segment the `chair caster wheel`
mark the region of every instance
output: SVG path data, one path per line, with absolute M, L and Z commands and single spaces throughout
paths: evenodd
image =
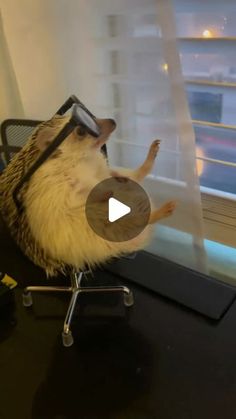
M 31 292 L 23 292 L 22 298 L 23 304 L 24 307 L 28 307 L 32 306 L 33 303 L 32 298 Z
M 74 341 L 73 336 L 71 332 L 72 331 L 68 331 L 68 333 L 65 333 L 63 330 L 62 335 L 62 342 L 64 347 L 69 347 L 73 345 Z
M 130 307 L 133 306 L 134 302 L 134 297 L 132 291 L 130 291 L 127 295 L 125 292 L 124 297 L 124 304 L 126 307 Z

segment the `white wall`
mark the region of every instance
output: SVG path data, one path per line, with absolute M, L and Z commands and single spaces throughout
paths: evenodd
M 44 119 L 50 117 L 67 97 L 71 94 L 76 94 L 88 103 L 87 99 L 92 91 L 93 87 L 90 82 L 85 89 L 84 84 L 80 84 L 78 80 L 85 79 L 81 75 L 88 76 L 90 65 L 91 56 L 88 43 L 84 45 L 83 40 L 86 36 L 86 29 L 85 9 L 83 5 L 84 0 L 52 0 L 48 1 L 44 0 L 3 0 L 1 7 L 4 28 L 13 66 L 17 79 L 20 94 L 26 117 L 30 117 L 38 119 Z
M 23 116 L 23 108 L 20 96 L 17 82 L 13 67 L 11 58 L 9 53 L 7 41 L 3 29 L 1 15 L 0 16 L 0 84 L 1 88 L 0 101 L 0 121 L 10 117 L 19 117 Z

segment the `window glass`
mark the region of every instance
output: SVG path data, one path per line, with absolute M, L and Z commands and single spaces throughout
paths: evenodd
M 178 36 L 183 37 L 195 37 L 212 38 L 231 37 L 236 36 L 236 28 L 235 24 L 236 18 L 236 12 L 224 12 L 222 9 L 218 12 L 214 12 L 214 6 L 212 1 L 212 12 L 201 12 L 193 11 L 178 13 L 176 21 L 177 25 L 177 30 Z

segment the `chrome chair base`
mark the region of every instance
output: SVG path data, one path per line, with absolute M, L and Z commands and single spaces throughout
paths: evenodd
M 130 307 L 134 304 L 134 300 L 132 291 L 128 288 L 124 286 L 116 286 L 108 287 L 110 286 L 96 287 L 82 287 L 81 282 L 83 277 L 88 272 L 78 272 L 80 273 L 73 272 L 70 276 L 71 282 L 71 287 L 57 286 L 29 286 L 24 289 L 23 294 L 23 304 L 26 308 L 32 306 L 33 302 L 31 292 L 67 292 L 72 293 L 71 299 L 69 305 L 65 319 L 63 328 L 62 337 L 62 342 L 65 347 L 73 346 L 73 336 L 71 330 L 71 324 L 77 300 L 79 294 L 92 293 L 104 293 L 108 292 L 112 293 L 116 292 L 120 292 L 124 294 L 124 304 L 126 307 Z

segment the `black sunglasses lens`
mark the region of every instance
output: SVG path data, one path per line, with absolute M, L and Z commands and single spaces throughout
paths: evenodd
M 85 127 L 87 128 L 88 132 L 92 133 L 91 134 L 96 136 L 96 137 L 100 135 L 100 131 L 99 127 L 94 119 L 88 114 L 86 110 L 85 110 L 81 107 L 77 105 L 78 106 L 75 105 L 73 109 L 73 113 L 76 118 L 77 119 L 79 124 L 81 124 Z

